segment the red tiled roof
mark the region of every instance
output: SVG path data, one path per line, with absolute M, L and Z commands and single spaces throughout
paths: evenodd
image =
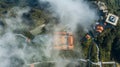
M 54 41 L 54 45 L 55 49 L 65 50 L 69 49 L 73 49 L 74 48 L 73 44 L 74 40 L 73 35 L 71 33 L 63 32 L 57 32 L 56 34 L 55 32 Z

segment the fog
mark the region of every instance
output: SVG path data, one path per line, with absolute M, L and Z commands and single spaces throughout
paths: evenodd
M 75 32 L 76 30 L 77 25 L 79 25 L 84 28 L 84 32 L 85 31 L 89 29 L 91 24 L 95 22 L 94 21 L 97 19 L 97 15 L 95 9 L 92 9 L 88 2 L 86 2 L 83 0 L 40 0 L 40 2 L 48 2 L 50 5 L 51 6 L 47 9 L 53 13 L 52 15 L 58 18 L 59 18 L 60 25 L 62 25 L 64 27 L 70 28 L 72 32 Z
M 22 17 L 23 14 L 29 12 L 30 8 L 28 7 L 21 8 L 19 7 L 13 7 L 6 15 L 3 19 L 7 26 L 4 28 L 0 28 L 4 30 L 4 35 L 3 33 L 0 37 L 0 67 L 25 67 L 30 64 L 41 61 L 56 61 L 55 63 L 55 67 L 66 67 L 70 62 L 71 64 L 71 59 L 67 59 L 62 57 L 59 55 L 60 51 L 58 50 L 54 50 L 52 49 L 53 43 L 53 34 L 50 33 L 37 35 L 30 43 L 26 42 L 26 37 L 24 38 L 21 36 L 14 33 L 14 30 L 29 30 L 29 26 L 24 23 L 23 20 L 24 20 Z M 76 29 L 78 25 L 82 27 L 83 28 L 85 32 L 89 30 L 91 24 L 94 23 L 95 19 L 97 18 L 95 10 L 90 8 L 87 2 L 86 2 L 82 0 L 39 0 L 39 2 L 47 2 L 50 4 L 49 8 L 45 9 L 51 12 L 53 17 L 59 18 L 58 19 L 59 22 L 57 26 L 55 26 L 54 31 L 51 33 L 62 31 L 60 30 L 65 29 L 65 31 L 71 32 L 74 34 L 77 29 Z M 72 67 L 76 67 L 73 65 L 78 65 L 78 62 L 74 62 Z M 82 51 L 78 51 L 78 53 L 81 53 L 80 56 L 82 55 Z
M 47 2 L 49 5 L 50 6 L 46 9 L 52 13 L 52 16 L 58 18 L 58 25 L 54 27 L 54 32 L 58 32 L 62 30 L 63 32 L 63 30 L 69 32 L 73 32 L 71 33 L 76 34 L 75 32 L 78 30 L 80 30 L 76 28 L 79 28 L 76 26 L 80 26 L 82 27 L 78 27 L 84 29 L 84 32 L 88 32 L 88 31 L 91 27 L 90 28 L 91 24 L 93 24 L 97 18 L 97 15 L 95 9 L 92 9 L 89 4 L 90 3 L 83 1 L 85 0 L 39 0 L 40 3 L 45 2 Z M 59 56 L 59 52 L 61 51 L 57 51 L 52 53 L 56 55 L 52 56 L 53 58 L 54 56 L 53 60 L 57 61 L 64 60 L 63 62 L 56 62 L 56 63 L 55 67 L 65 67 L 71 62 L 70 59 L 65 59 Z M 76 51 L 81 54 L 79 55 L 81 59 L 82 53 L 82 51 L 81 50 L 77 51 L 75 48 L 75 52 Z M 44 51 L 47 52 L 48 54 L 52 52 L 48 50 L 49 51 Z M 47 47 L 50 48 L 50 46 L 52 45 L 48 44 L 46 45 L 51 45 L 49 46 Z M 68 62 L 64 62 L 65 60 L 70 61 Z M 76 62 L 75 62 L 76 65 L 78 63 Z M 74 67 L 74 64 L 73 65 L 72 67 Z M 81 33 L 83 33 L 82 31 Z
M 26 38 L 28 38 L 21 34 L 20 35 L 16 33 L 13 32 L 16 30 L 24 30 L 29 28 L 29 26 L 24 23 L 23 22 L 22 16 L 23 14 L 28 12 L 29 10 L 29 8 L 28 7 L 22 8 L 18 7 L 14 7 L 12 8 L 11 8 L 5 16 L 5 17 L 2 18 L 2 22 L 3 20 L 5 24 L 5 26 L 1 26 L 2 32 L 4 33 L 1 33 L 0 38 L 0 67 L 22 67 L 27 64 L 29 63 L 29 64 L 33 62 L 35 60 L 39 61 L 38 60 L 42 59 L 42 55 L 40 57 L 40 53 L 41 55 L 42 53 L 40 49 L 37 49 L 40 47 L 32 47 L 31 43 L 27 43 Z M 39 59 L 38 58 L 39 56 Z

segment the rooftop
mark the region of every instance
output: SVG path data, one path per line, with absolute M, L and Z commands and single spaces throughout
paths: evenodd
M 104 29 L 102 25 L 97 25 L 96 27 L 96 31 L 100 33 L 102 33 Z
M 111 14 L 109 13 L 107 17 L 106 22 L 116 26 L 118 22 L 119 18 L 119 17 L 113 14 Z
M 73 47 L 73 43 L 74 39 L 72 34 L 67 32 L 57 32 L 56 34 L 55 32 L 54 41 L 54 45 L 55 49 L 65 50 L 70 49 L 70 50 L 73 49 L 74 45 Z
M 87 37 L 85 38 L 89 40 L 90 38 L 91 40 L 91 36 L 88 34 L 87 33 L 85 37 Z
M 104 2 L 98 1 L 97 4 L 100 10 L 103 10 L 103 12 L 108 12 L 107 7 Z

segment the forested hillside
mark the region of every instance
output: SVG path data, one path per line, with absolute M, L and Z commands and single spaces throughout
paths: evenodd
M 108 13 L 111 13 L 116 15 L 119 17 L 118 24 L 115 26 L 110 25 L 110 27 L 106 29 L 101 33 L 98 35 L 93 38 L 95 39 L 90 39 L 83 41 L 85 42 L 81 41 L 83 36 L 83 38 L 86 36 L 87 32 L 83 31 L 82 24 L 80 28 L 78 24 L 78 29 L 74 35 L 77 35 L 73 38 L 76 38 L 75 43 L 75 50 L 71 51 L 64 51 L 64 50 L 60 52 L 60 56 L 61 56 L 64 58 L 70 58 L 74 59 L 79 58 L 80 54 L 77 53 L 80 53 L 82 50 L 82 57 L 84 56 L 85 59 L 89 59 L 93 61 L 93 62 L 97 62 L 97 49 L 95 45 L 97 44 L 100 49 L 99 52 L 100 53 L 99 55 L 100 61 L 105 62 L 110 61 L 114 61 L 118 63 L 120 63 L 120 0 L 86 0 L 84 1 L 90 3 L 93 1 L 101 1 L 105 3 L 108 8 Z M 52 15 L 52 12 L 47 9 L 51 6 L 50 5 L 48 2 L 39 2 L 39 0 L 0 0 L 0 26 L 1 24 L 4 28 L 4 30 L 7 30 L 5 27 L 7 26 L 7 22 L 6 24 L 4 19 L 3 21 L 3 18 L 11 18 L 12 16 L 12 19 L 17 17 L 17 13 L 14 13 L 14 8 L 19 7 L 18 9 L 24 8 L 26 7 L 28 8 L 28 12 L 22 14 L 21 18 L 23 19 L 22 22 L 25 25 L 27 25 L 27 28 L 14 29 L 13 32 L 22 34 L 26 36 L 29 40 L 28 41 L 33 39 L 37 36 L 32 35 L 30 32 L 30 31 L 43 24 L 47 24 L 46 25 L 39 34 L 44 35 L 46 36 L 44 37 L 48 37 L 44 34 L 48 34 L 48 32 L 53 32 L 53 30 L 54 26 L 60 23 L 60 18 L 57 17 Z M 43 41 L 39 41 L 40 45 L 38 47 L 38 43 L 33 43 L 35 42 L 29 43 L 31 47 L 32 45 L 33 47 L 34 48 L 39 49 L 40 46 L 41 48 L 41 42 Z M 31 62 L 33 62 L 40 59 L 33 58 L 36 56 L 32 56 L 32 58 Z M 88 62 L 85 66 L 97 67 L 99 66 L 94 66 Z M 47 67 L 53 66 L 55 65 L 50 63 L 50 64 L 46 65 L 47 64 L 42 64 Z M 42 55 L 42 60 L 44 60 L 48 59 L 47 57 L 43 57 Z M 102 65 L 105 67 L 113 67 L 110 65 Z M 80 67 L 80 64 L 83 64 L 84 66 L 84 63 L 80 63 L 79 65 L 78 63 L 76 67 Z M 97 12 L 99 10 L 97 9 L 96 9 L 93 7 Z M 4 31 L 4 33 L 1 34 L 4 35 L 4 34 L 6 31 Z M 38 52 L 39 56 L 41 53 Z M 70 67 L 69 65 L 66 67 Z M 23 65 L 25 64 L 23 63 L 22 63 Z M 99 21 L 101 21 L 100 19 Z M 95 22 L 94 20 L 93 22 Z M 91 50 L 91 54 L 90 52 Z M 47 41 L 47 38 L 46 39 Z

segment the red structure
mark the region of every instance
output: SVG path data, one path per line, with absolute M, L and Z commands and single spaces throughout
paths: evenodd
M 100 33 L 102 33 L 104 29 L 103 26 L 99 25 L 96 26 L 96 31 Z
M 34 67 L 34 64 L 31 64 L 30 67 Z
M 89 40 L 90 38 L 91 40 L 91 36 L 88 34 L 86 34 L 85 38 Z
M 60 50 L 73 50 L 74 46 L 74 39 L 72 34 L 67 32 L 56 32 L 54 38 L 54 48 Z

